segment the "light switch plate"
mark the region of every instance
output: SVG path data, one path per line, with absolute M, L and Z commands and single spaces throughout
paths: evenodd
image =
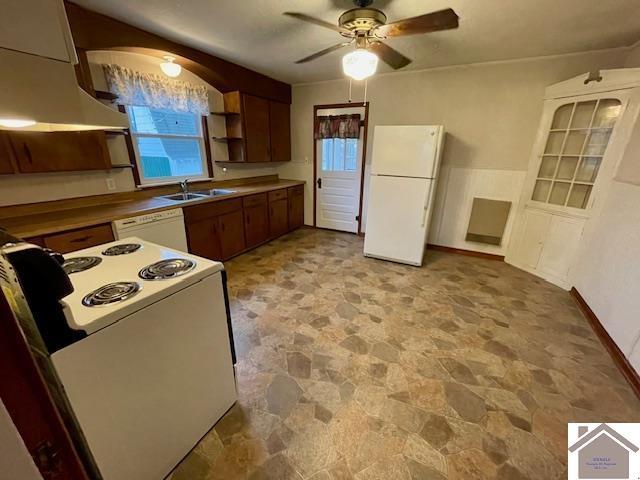
M 116 189 L 116 184 L 114 179 L 112 178 L 107 178 L 106 181 L 107 189 L 110 191 L 112 191 Z

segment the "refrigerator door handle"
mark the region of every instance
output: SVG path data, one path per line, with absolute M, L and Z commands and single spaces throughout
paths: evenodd
M 427 183 L 429 184 L 427 189 L 426 198 L 424 203 L 424 207 L 422 217 L 421 227 L 425 227 L 426 222 L 427 214 L 429 207 L 431 192 L 432 187 L 433 183 L 433 180 L 431 180 Z

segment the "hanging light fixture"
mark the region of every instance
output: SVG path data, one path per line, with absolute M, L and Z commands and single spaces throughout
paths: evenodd
M 362 48 L 357 48 L 357 49 L 345 55 L 342 61 L 344 74 L 356 80 L 362 80 L 372 75 L 376 72 L 378 61 L 378 56 L 366 49 Z
M 161 70 L 169 77 L 176 77 L 180 75 L 182 67 L 178 63 L 173 63 L 176 57 L 168 56 L 163 56 L 165 62 L 161 63 L 160 66 Z

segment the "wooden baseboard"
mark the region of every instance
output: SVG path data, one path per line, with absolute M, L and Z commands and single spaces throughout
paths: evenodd
M 607 332 L 598 318 L 574 286 L 569 292 L 603 345 L 607 350 L 618 368 L 634 391 L 637 397 L 640 399 L 640 377 L 623 353 Z
M 499 261 L 504 261 L 504 256 L 493 254 L 462 249 L 431 244 L 427 244 L 427 248 L 433 250 L 470 256 L 487 259 Z

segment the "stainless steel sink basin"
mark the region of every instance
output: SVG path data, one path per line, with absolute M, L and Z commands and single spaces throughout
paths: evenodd
M 197 193 L 177 193 L 179 194 L 166 195 L 159 197 L 166 199 L 174 201 L 185 201 L 205 198 L 208 195 Z
M 237 192 L 235 190 L 221 189 L 210 189 L 212 190 L 199 191 L 196 193 L 200 195 L 211 196 L 219 196 L 232 194 Z

